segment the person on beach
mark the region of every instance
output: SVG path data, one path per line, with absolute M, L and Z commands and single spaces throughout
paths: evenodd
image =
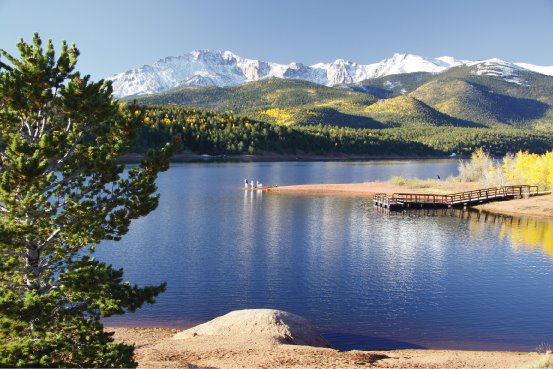
M 247 179 L 244 179 L 245 188 L 248 188 L 249 183 Z

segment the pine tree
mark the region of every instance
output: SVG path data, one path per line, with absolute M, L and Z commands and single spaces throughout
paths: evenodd
M 100 319 L 111 315 L 134 311 L 145 303 L 153 303 L 155 297 L 165 289 L 165 284 L 140 288 L 123 280 L 123 272 L 97 260 L 90 255 L 101 240 L 119 240 L 128 230 L 131 220 L 146 215 L 158 206 L 155 181 L 158 172 L 167 169 L 171 146 L 149 154 L 139 167 L 127 170 L 115 160 L 125 152 L 143 121 L 143 112 L 134 104 L 124 105 L 112 100 L 112 88 L 109 82 L 91 82 L 90 76 L 82 76 L 75 68 L 79 51 L 63 42 L 57 59 L 50 39 L 44 52 L 39 35 L 35 34 L 31 45 L 21 40 L 17 45 L 20 55 L 19 60 L 1 49 L 6 62 L 0 62 L 0 366 L 65 366 L 116 367 L 137 365 L 132 359 L 133 347 L 114 342 L 110 334 L 104 331 Z

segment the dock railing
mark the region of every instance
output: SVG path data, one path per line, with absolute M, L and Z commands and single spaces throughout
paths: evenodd
M 384 193 L 378 193 L 373 196 L 374 203 L 379 206 L 391 209 L 393 206 L 397 211 L 402 208 L 421 207 L 453 207 L 468 206 L 493 201 L 497 201 L 528 197 L 540 194 L 538 186 L 526 185 L 514 185 L 480 189 L 475 190 L 443 195 L 439 194 L 401 193 L 394 193 L 390 196 Z
M 373 195 L 373 201 L 374 201 L 382 205 L 384 205 L 387 207 L 389 207 L 389 205 L 395 203 L 393 197 L 389 197 L 386 193 L 377 193 Z
M 391 196 L 397 201 L 395 202 L 410 203 L 435 204 L 451 204 L 452 200 L 451 195 L 427 194 L 400 193 L 395 193 Z
M 538 186 L 526 185 L 514 185 L 512 186 L 505 186 L 501 187 L 505 190 L 506 195 L 514 196 L 516 198 L 520 198 L 538 195 L 539 193 L 539 188 Z
M 452 203 L 458 203 L 478 201 L 487 201 L 493 199 L 501 198 L 505 197 L 505 189 L 502 187 L 496 187 L 492 188 L 488 188 L 462 192 L 451 194 L 452 199 Z

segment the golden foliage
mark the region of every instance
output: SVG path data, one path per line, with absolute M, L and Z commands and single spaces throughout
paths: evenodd
M 505 156 L 502 168 L 505 176 L 510 183 L 515 183 L 535 185 L 539 186 L 540 190 L 553 189 L 553 151 L 541 155 L 520 151 L 513 156 Z
M 330 100 L 324 101 L 314 104 L 315 107 L 326 107 L 350 109 L 354 109 L 359 107 L 359 104 L 355 103 L 352 101 L 347 100 L 343 99 L 332 99 L 334 100 Z
M 262 113 L 274 119 L 276 123 L 285 125 L 289 125 L 294 123 L 294 115 L 290 112 L 284 109 L 280 108 L 271 108 L 264 111 Z
M 553 151 L 547 152 L 543 154 L 537 154 L 521 151 L 514 155 L 507 155 L 503 158 L 503 162 L 497 162 L 485 151 L 481 147 L 472 153 L 471 160 L 466 162 L 460 162 L 458 169 L 459 171 L 459 178 L 463 181 L 475 181 L 492 186 L 499 186 L 508 184 L 513 185 L 533 185 L 538 186 L 540 191 L 549 190 L 553 189 Z
M 416 100 L 410 97 L 404 96 L 399 96 L 394 98 L 381 100 L 365 108 L 364 111 L 368 113 L 372 112 L 382 114 L 392 114 L 415 115 L 419 113 L 420 104 L 418 104 Z
M 515 250 L 523 250 L 527 249 L 534 250 L 543 250 L 544 253 L 553 259 L 553 243 L 549 242 L 553 239 L 553 222 L 547 220 L 528 218 L 529 219 L 519 218 L 513 218 L 509 221 L 503 221 L 501 228 L 500 235 L 502 239 L 506 238 L 510 239 Z

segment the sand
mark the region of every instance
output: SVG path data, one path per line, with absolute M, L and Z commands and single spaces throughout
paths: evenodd
M 304 318 L 285 311 L 269 309 L 245 309 L 231 312 L 207 322 L 183 331 L 171 329 L 139 328 L 107 328 L 114 332 L 116 341 L 122 341 L 136 346 L 135 357 L 141 367 L 272 368 L 356 368 L 365 367 L 388 368 L 502 368 L 527 366 L 546 355 L 536 353 L 438 350 L 412 350 L 362 351 L 358 350 L 344 351 L 333 349 L 312 324 Z
M 539 196 L 526 199 L 520 199 L 508 201 L 490 203 L 477 206 L 477 209 L 494 213 L 517 216 L 518 215 L 547 218 L 553 218 L 553 195 L 549 194 L 550 195 Z
M 238 344 L 236 346 L 221 344 L 214 337 L 207 343 L 191 344 L 187 341 L 172 339 L 179 330 L 154 328 L 107 328 L 115 333 L 115 340 L 136 345 L 135 357 L 141 369 L 155 367 L 164 368 L 173 367 L 190 368 L 361 368 L 365 367 L 386 368 L 508 368 L 524 366 L 542 358 L 544 354 L 517 352 L 466 351 L 444 350 L 421 350 L 351 351 L 342 352 L 334 349 L 294 345 L 277 344 L 271 347 L 245 347 Z
M 472 190 L 480 187 L 477 183 L 471 182 L 453 182 L 432 180 L 421 183 L 419 188 L 411 188 L 390 183 L 391 182 L 374 182 L 356 183 L 334 184 L 318 184 L 300 185 L 282 186 L 270 188 L 269 191 L 282 193 L 344 195 L 364 195 L 371 196 L 377 193 L 385 193 L 389 194 L 396 193 L 411 193 L 415 192 L 426 193 L 446 194 Z
M 286 311 L 271 309 L 243 309 L 230 312 L 207 322 L 178 333 L 172 338 L 184 341 L 187 346 L 196 345 L 204 347 L 217 340 L 219 347 L 235 347 L 250 348 L 272 347 L 282 344 L 304 345 L 314 347 L 331 347 L 329 343 L 322 337 L 318 331 L 309 321 L 302 317 Z

